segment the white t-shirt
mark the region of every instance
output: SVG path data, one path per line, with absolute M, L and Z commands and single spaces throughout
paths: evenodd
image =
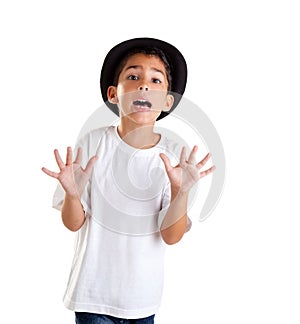
M 64 299 L 65 306 L 74 311 L 81 311 L 104 314 L 129 319 L 146 317 L 156 313 L 160 304 L 163 286 L 163 276 L 165 244 L 159 230 L 170 201 L 170 185 L 159 153 L 163 152 L 170 158 L 172 165 L 177 164 L 181 149 L 179 145 L 162 135 L 158 144 L 152 148 L 140 150 L 128 145 L 120 138 L 116 126 L 110 126 L 95 130 L 86 135 L 78 144 L 83 150 L 83 159 L 82 163 L 84 167 L 91 156 L 97 154 L 98 158 L 90 180 L 82 196 L 82 203 L 86 216 L 85 224 L 77 233 L 77 238 L 72 268 Z M 53 205 L 56 209 L 61 209 L 64 195 L 62 189 L 59 185 L 54 196 Z M 189 219 L 187 231 L 191 225 Z

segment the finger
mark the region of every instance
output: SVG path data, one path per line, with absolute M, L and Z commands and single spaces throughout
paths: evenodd
M 72 165 L 73 161 L 72 163 L 72 149 L 73 148 L 69 147 L 67 149 L 66 161 L 66 165 Z
M 202 178 L 208 175 L 213 172 L 216 168 L 217 167 L 213 166 L 212 167 L 205 171 L 200 172 L 200 178 Z
M 197 169 L 201 169 L 207 162 L 209 160 L 211 156 L 211 155 L 209 152 L 204 158 L 203 160 L 202 160 L 196 165 Z
M 190 164 L 195 164 L 196 158 L 196 154 L 198 147 L 195 145 L 192 150 L 189 157 L 188 162 Z
M 93 167 L 95 163 L 98 158 L 98 156 L 93 156 L 88 162 L 84 171 L 89 175 L 91 174 Z
M 180 160 L 179 164 L 181 165 L 185 165 L 186 163 L 186 148 L 184 147 L 183 146 L 180 157 Z
M 44 167 L 42 167 L 42 171 L 48 175 L 52 177 L 57 179 L 58 177 L 58 173 L 54 172 L 51 171 Z
M 77 153 L 74 163 L 79 164 L 81 164 L 82 158 L 82 148 L 80 147 L 78 147 Z
M 60 170 L 64 168 L 65 166 L 64 162 L 63 162 L 57 149 L 55 149 L 54 152 L 55 158 L 57 163 Z
M 172 168 L 172 166 L 171 166 L 169 158 L 163 153 L 160 153 L 160 156 L 165 166 L 166 171 L 169 172 Z

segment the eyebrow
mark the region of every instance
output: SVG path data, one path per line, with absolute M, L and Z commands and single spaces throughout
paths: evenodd
M 132 68 L 134 69 L 138 69 L 140 68 L 141 70 L 142 66 L 138 65 L 130 65 L 132 66 L 128 66 L 125 70 L 126 71 Z M 152 67 L 151 70 L 153 70 L 153 71 L 161 73 L 164 77 L 165 75 L 165 73 L 161 70 L 154 67 Z

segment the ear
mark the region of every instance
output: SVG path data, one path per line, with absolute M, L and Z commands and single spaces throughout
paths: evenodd
M 117 91 L 117 87 L 115 86 L 109 86 L 107 90 L 107 93 L 108 101 L 113 104 L 117 104 L 118 102 Z
M 172 107 L 174 103 L 174 96 L 170 94 L 167 94 L 165 104 L 165 105 L 164 109 L 161 110 L 166 112 L 169 111 Z

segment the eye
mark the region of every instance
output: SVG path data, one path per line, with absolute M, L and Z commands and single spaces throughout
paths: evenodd
M 160 84 L 161 82 L 162 81 L 156 78 L 155 77 L 152 81 L 154 82 L 152 83 Z
M 138 76 L 134 75 L 129 75 L 128 78 L 130 80 L 138 80 Z

